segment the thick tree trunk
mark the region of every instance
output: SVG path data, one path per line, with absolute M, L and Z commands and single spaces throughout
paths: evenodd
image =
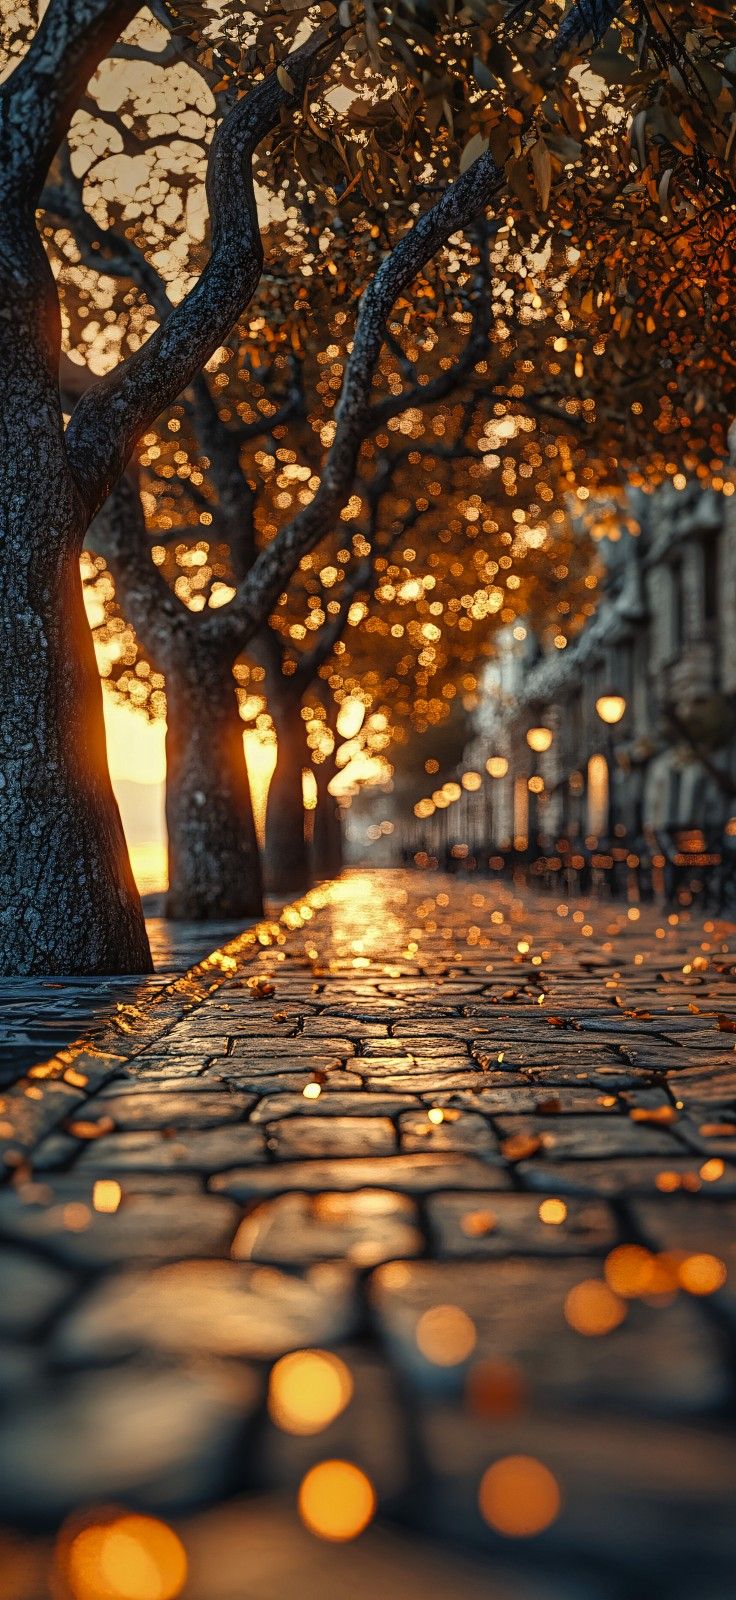
M 0 975 L 86 974 L 151 971 L 151 960 L 145 926 L 107 768 L 101 686 L 83 603 L 79 558 L 88 518 L 78 482 L 69 469 L 57 381 L 60 318 L 53 276 L 35 226 L 33 188 L 13 170 L 13 160 L 37 131 L 35 122 L 13 143 L 13 117 L 0 123 L 5 144 L 0 169 L 0 433 L 0 947 Z
M 166 678 L 167 708 L 167 776 L 166 815 L 168 834 L 169 886 L 166 907 L 169 917 L 183 920 L 250 920 L 263 914 L 261 866 L 243 743 L 243 724 L 239 714 L 235 685 L 229 664 L 195 648 L 180 661 L 163 663 Z
M 265 877 L 268 891 L 278 896 L 288 896 L 304 892 L 311 881 L 308 846 L 306 842 L 302 779 L 302 771 L 307 761 L 306 739 L 299 701 L 295 699 L 282 704 L 274 703 L 270 707 L 277 733 L 277 759 L 268 794 L 266 821 L 265 862 Z
M 39 511 L 27 509 L 20 529 L 7 513 L 12 501 L 6 500 L 0 544 L 0 839 L 0 974 L 77 974 L 150 972 L 151 960 L 140 901 L 134 884 L 120 818 L 107 770 L 101 687 L 83 602 L 76 542 L 58 538 L 65 507 L 57 502 L 43 506 L 48 481 L 38 483 Z M 49 526 L 33 528 L 45 512 Z
M 329 763 L 323 763 L 316 771 L 318 800 L 314 816 L 314 825 L 312 843 L 312 861 L 314 876 L 317 881 L 339 876 L 343 869 L 344 862 L 342 825 L 340 809 L 334 797 L 329 793 L 328 784 L 334 770 Z

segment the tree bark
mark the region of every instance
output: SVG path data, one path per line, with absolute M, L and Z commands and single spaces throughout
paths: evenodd
M 311 880 L 308 849 L 306 841 L 302 780 L 302 769 L 307 763 L 307 748 L 299 698 L 286 699 L 281 705 L 274 702 L 269 706 L 277 732 L 277 759 L 268 794 L 266 820 L 265 865 L 266 886 L 271 894 L 288 896 L 305 892 Z
M 166 817 L 168 836 L 169 886 L 166 907 L 168 917 L 184 920 L 251 920 L 263 914 L 262 875 L 236 691 L 229 662 L 190 647 L 183 660 L 162 662 L 166 680 L 168 726 L 166 744 L 167 766 Z
M 149 972 L 152 965 L 144 921 L 107 768 L 101 687 L 84 608 L 79 563 L 86 517 L 79 488 L 67 465 L 56 372 L 60 314 L 52 275 L 30 212 L 25 232 L 0 205 L 0 433 L 0 844 L 0 975 Z
M 138 8 L 128 0 L 51 0 L 26 56 L 0 87 L 0 458 L 0 633 L 3 680 L 0 689 L 0 975 L 150 971 L 149 947 L 106 764 L 102 693 L 83 605 L 79 561 L 84 534 L 146 426 L 187 385 L 233 324 L 258 282 L 263 260 L 250 164 L 259 141 L 278 122 L 282 108 L 300 98 L 313 68 L 328 64 L 339 44 L 317 34 L 291 57 L 286 90 L 275 72 L 235 104 L 216 132 L 208 166 L 212 243 L 210 257 L 194 288 L 149 341 L 82 397 L 64 434 L 58 382 L 62 322 L 55 283 L 36 225 L 35 214 L 46 172 L 88 81 L 114 38 Z M 235 739 L 223 736 L 218 747 L 228 773 Z M 188 773 L 171 739 L 182 795 Z M 231 798 L 234 776 L 225 785 Z
M 130 867 L 122 826 L 107 769 L 101 686 L 83 603 L 77 548 L 64 545 L 54 555 L 40 548 L 47 532 L 46 515 L 59 519 L 59 504 L 45 506 L 43 494 L 36 510 L 28 506 L 26 516 L 9 525 L 6 499 L 0 553 L 1 634 L 3 645 L 0 728 L 0 836 L 3 840 L 0 873 L 0 975 L 149 972 L 152 966 L 142 910 Z M 33 522 L 44 518 L 39 540 L 32 542 Z
M 328 784 L 334 770 L 328 761 L 315 770 L 318 797 L 314 818 L 312 845 L 312 862 L 314 878 L 318 881 L 339 876 L 344 867 L 343 832 L 340 809 L 335 798 L 329 793 Z

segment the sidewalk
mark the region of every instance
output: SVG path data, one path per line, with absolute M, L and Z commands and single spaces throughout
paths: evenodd
M 1 1524 L 40 1534 L 95 1505 L 118 1503 L 173 1522 L 198 1554 L 187 1595 L 204 1600 L 279 1600 L 290 1591 L 290 1550 L 306 1596 L 435 1600 L 429 1574 L 445 1572 L 436 1596 L 503 1600 L 615 1600 L 637 1596 L 725 1600 L 733 1594 L 734 1532 L 733 1350 L 736 1321 L 736 988 L 729 930 L 617 906 L 516 899 L 509 886 L 388 872 L 351 874 L 152 995 L 143 985 L 89 1050 L 71 1050 L 8 1091 L 2 1127 L 8 1183 L 0 1193 L 4 1291 L 0 1305 L 0 1391 L 10 1398 L 0 1429 Z M 264 1550 L 250 1588 L 245 1580 L 258 1506 L 275 1539 L 272 1582 Z M 332 1546 L 303 1533 L 296 1509 L 301 1486 L 302 1519 L 322 1536 L 371 1526 L 355 1544 Z M 341 1479 L 307 1475 L 334 1459 L 360 1471 Z M 34 1578 L 20 1600 L 42 1600 Z M 233 1496 L 234 1510 L 208 1511 Z

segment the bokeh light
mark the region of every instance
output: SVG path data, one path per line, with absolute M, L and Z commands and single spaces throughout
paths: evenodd
M 680 1263 L 678 1275 L 680 1286 L 691 1295 L 704 1296 L 715 1292 L 724 1286 L 727 1279 L 727 1270 L 724 1262 L 719 1258 L 709 1253 L 697 1253 L 688 1256 Z
M 346 1407 L 352 1398 L 353 1379 L 345 1363 L 332 1353 L 316 1350 L 289 1353 L 276 1362 L 270 1374 L 268 1397 L 268 1410 L 272 1419 L 283 1431 L 300 1435 L 308 1435 L 324 1430 Z
M 371 1481 L 363 1471 L 351 1462 L 336 1459 L 322 1462 L 311 1468 L 301 1483 L 298 1498 L 299 1513 L 306 1527 L 321 1539 L 337 1542 L 345 1542 L 355 1538 L 363 1532 L 373 1518 L 376 1507 L 376 1495 Z
M 498 1418 L 517 1415 L 524 1407 L 527 1396 L 527 1382 L 521 1368 L 513 1362 L 496 1359 L 488 1359 L 474 1362 L 468 1373 L 466 1391 L 467 1402 L 471 1412 L 479 1416 Z
M 105 1214 L 114 1214 L 119 1208 L 122 1197 L 122 1190 L 120 1185 L 116 1180 L 106 1179 L 96 1180 L 93 1186 L 92 1203 L 95 1211 Z
M 177 1534 L 164 1523 L 148 1516 L 128 1514 L 91 1522 L 69 1537 L 62 1534 L 57 1553 L 57 1570 L 64 1581 L 71 1600 L 176 1600 L 186 1584 L 188 1565 L 185 1549 Z
M 435 1305 L 424 1312 L 417 1323 L 415 1335 L 418 1348 L 427 1360 L 438 1366 L 449 1367 L 460 1364 L 469 1358 L 475 1348 L 477 1337 L 475 1326 L 471 1318 L 460 1307 L 453 1305 Z
M 542 1463 L 533 1457 L 518 1455 L 502 1458 L 489 1467 L 482 1478 L 479 1490 L 479 1506 L 484 1520 L 496 1531 L 508 1537 L 517 1538 L 529 1537 L 541 1533 L 553 1523 L 559 1514 L 561 1506 L 560 1489 L 552 1472 Z
M 564 1309 L 566 1321 L 576 1332 L 589 1337 L 602 1336 L 615 1330 L 623 1321 L 626 1315 L 626 1305 L 604 1281 L 589 1278 L 572 1287 L 566 1296 Z

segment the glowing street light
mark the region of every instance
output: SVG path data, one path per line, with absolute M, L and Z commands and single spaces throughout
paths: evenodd
M 617 827 L 616 790 L 615 783 L 616 753 L 613 728 L 619 724 L 625 713 L 627 703 L 625 697 L 616 691 L 607 691 L 596 698 L 595 707 L 597 714 L 607 729 L 608 805 L 608 830 L 611 836 L 615 838 Z
M 596 698 L 595 709 L 600 719 L 609 727 L 617 725 L 622 719 L 625 713 L 627 703 L 624 696 L 615 692 L 607 692 Z
M 528 729 L 526 736 L 527 743 L 530 749 L 536 753 L 542 753 L 547 751 L 550 747 L 553 741 L 553 731 L 549 728 L 545 726 L 539 726 Z
M 486 770 L 490 777 L 497 779 L 501 779 L 507 775 L 509 767 L 509 763 L 507 758 L 503 756 L 492 756 L 486 762 Z
M 476 792 L 482 787 L 482 779 L 481 774 L 473 770 L 468 770 L 462 776 L 461 783 L 464 790 L 469 793 Z

